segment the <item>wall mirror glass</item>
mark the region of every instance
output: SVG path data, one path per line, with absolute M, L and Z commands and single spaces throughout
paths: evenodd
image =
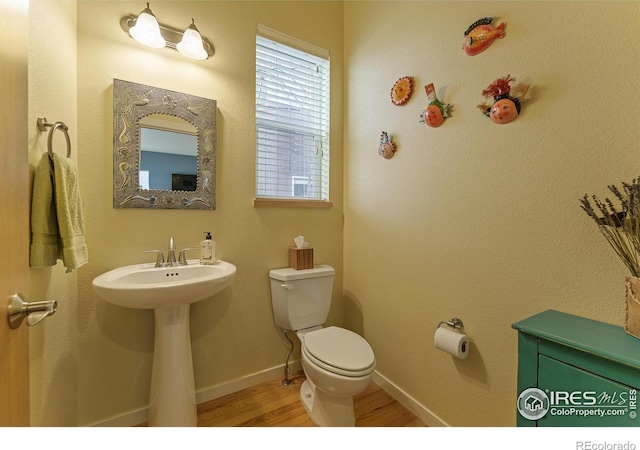
M 114 79 L 114 166 L 113 171 L 115 208 L 196 209 L 215 209 L 216 117 L 216 101 L 210 99 L 120 80 Z

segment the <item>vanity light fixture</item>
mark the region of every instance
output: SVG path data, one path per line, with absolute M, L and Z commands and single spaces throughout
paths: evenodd
M 203 41 L 198 29 L 196 27 L 193 18 L 192 21 L 188 28 L 184 32 L 182 40 L 176 46 L 178 51 L 185 56 L 193 59 L 202 60 L 207 59 L 208 55 L 203 45 Z
M 149 3 L 147 3 L 147 7 L 143 10 L 135 21 L 135 24 L 128 31 L 131 37 L 144 45 L 154 48 L 162 48 L 166 46 L 166 40 L 162 37 L 157 19 L 150 9 L 149 7 Z
M 193 18 L 191 23 L 184 32 L 159 24 L 149 7 L 149 2 L 147 6 L 138 17 L 131 15 L 123 17 L 120 22 L 122 29 L 129 35 L 137 41 L 145 45 L 155 48 L 161 48 L 166 47 L 177 51 L 189 58 L 193 59 L 202 60 L 210 58 L 214 53 L 214 48 L 206 39 L 202 37 L 196 27 Z

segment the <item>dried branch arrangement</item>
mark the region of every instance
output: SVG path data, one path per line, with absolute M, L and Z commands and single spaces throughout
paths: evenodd
M 580 201 L 581 207 L 597 224 L 602 234 L 629 270 L 633 276 L 640 278 L 640 177 L 629 183 L 622 182 L 622 191 L 614 185 L 607 186 L 619 203 L 617 207 L 611 199 L 607 198 L 602 202 L 595 194 L 590 197 L 586 194 Z

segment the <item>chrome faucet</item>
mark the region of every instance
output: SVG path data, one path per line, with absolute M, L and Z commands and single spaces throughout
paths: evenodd
M 188 265 L 188 264 L 185 253 L 190 250 L 197 250 L 197 247 L 188 247 L 183 249 L 182 249 L 179 254 L 178 264 L 181 265 Z
M 185 255 L 186 251 L 193 250 L 197 250 L 197 247 L 188 247 L 181 250 L 179 254 L 179 258 L 180 259 L 176 260 L 175 249 L 175 242 L 172 236 L 169 241 L 169 244 L 166 263 L 163 254 L 162 250 L 143 250 L 143 253 L 157 253 L 157 259 L 154 267 L 173 267 L 183 265 L 188 265 Z
M 153 249 L 155 250 L 144 250 L 141 252 L 146 253 L 157 253 L 157 259 L 155 265 L 155 267 L 164 267 L 165 265 L 163 253 L 161 250 L 157 250 Z
M 170 237 L 168 251 L 166 263 L 167 266 L 176 266 L 177 264 L 175 253 L 175 245 L 173 237 Z

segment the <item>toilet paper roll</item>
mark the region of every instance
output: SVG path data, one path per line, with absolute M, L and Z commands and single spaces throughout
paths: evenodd
M 468 337 L 464 334 L 445 327 L 439 327 L 436 331 L 434 337 L 435 347 L 460 359 L 463 359 L 467 357 L 469 353 L 469 342 Z

